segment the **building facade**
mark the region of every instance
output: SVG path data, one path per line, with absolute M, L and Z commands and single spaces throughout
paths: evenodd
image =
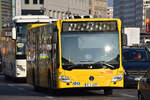
M 42 7 L 43 7 L 45 3 L 44 0 L 17 0 L 17 3 L 21 5 L 17 7 L 17 6 L 15 7 L 19 9 L 17 11 L 18 13 L 19 15 L 19 11 L 21 15 L 43 15 L 44 13 Z M 52 0 L 48 0 L 50 1 Z
M 1 14 L 2 16 L 1 11 L 1 0 L 0 3 L 0 33 L 1 35 L 2 27 L 2 19 Z
M 140 27 L 142 33 L 145 33 L 146 27 L 146 9 L 150 8 L 150 0 L 115 0 L 113 1 L 114 7 L 114 18 L 120 18 L 122 21 L 123 26 L 126 27 Z
M 2 29 L 1 33 L 6 35 L 11 33 L 11 27 L 12 13 L 12 0 L 0 0 L 1 4 L 1 23 Z
M 136 0 L 114 0 L 114 4 L 113 2 L 114 6 L 114 18 L 120 18 L 122 21 L 124 27 L 129 26 L 135 27 L 134 26 L 136 25 L 135 21 L 136 23 L 136 18 L 135 20 L 136 14 Z
M 89 14 L 95 17 L 96 18 L 107 18 L 107 12 L 108 4 L 108 0 L 89 0 Z
M 71 15 L 89 15 L 89 0 L 16 0 L 16 15 L 48 15 L 49 17 L 56 18 L 64 18 Z
M 113 7 L 108 7 L 107 12 L 107 17 L 109 18 L 113 18 Z

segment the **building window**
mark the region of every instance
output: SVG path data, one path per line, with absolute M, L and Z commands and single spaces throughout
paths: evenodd
M 91 8 L 89 11 L 89 14 L 92 14 Z
M 37 0 L 33 0 L 33 4 L 37 4 L 38 3 Z
M 146 1 L 146 4 L 150 4 L 150 1 Z
M 25 4 L 29 4 L 29 0 L 25 0 Z
M 40 0 L 40 4 L 44 4 L 44 0 Z

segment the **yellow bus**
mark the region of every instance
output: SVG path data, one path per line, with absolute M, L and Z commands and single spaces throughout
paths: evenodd
M 65 89 L 81 88 L 86 89 L 104 89 L 104 94 L 111 95 L 114 88 L 122 88 L 124 85 L 124 70 L 122 64 L 122 58 L 121 49 L 122 51 L 121 42 L 121 21 L 118 19 L 67 19 L 65 20 L 58 20 L 56 23 L 43 25 L 39 24 L 35 24 L 28 26 L 27 31 L 27 75 L 28 83 L 33 85 L 35 89 L 36 88 L 42 87 L 56 90 Z

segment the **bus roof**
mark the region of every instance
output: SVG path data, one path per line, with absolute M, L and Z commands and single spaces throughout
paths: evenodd
M 116 18 L 86 18 L 88 19 L 84 18 L 86 19 L 64 19 L 60 21 L 120 21 L 120 19 Z
M 40 22 L 48 22 L 46 23 L 56 21 L 59 19 L 51 19 L 47 16 L 43 15 L 24 15 L 22 16 L 17 16 L 13 17 L 12 21 L 16 23 L 25 23 L 32 22 L 30 23 L 35 22 L 33 23 Z

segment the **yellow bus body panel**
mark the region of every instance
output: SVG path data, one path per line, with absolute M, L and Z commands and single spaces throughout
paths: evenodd
M 44 66 L 40 67 L 40 86 L 42 87 L 46 87 L 47 89 L 49 85 L 48 84 L 48 67 Z
M 109 69 L 92 69 L 84 70 L 74 69 L 70 71 L 58 72 L 59 75 L 58 76 L 58 87 L 56 88 L 72 88 L 87 87 L 113 87 L 111 88 L 116 87 L 123 87 L 124 80 L 123 79 L 120 81 L 116 82 L 112 82 L 112 78 L 117 75 L 123 75 L 123 73 L 122 69 L 113 70 L 113 71 Z M 62 82 L 60 79 L 59 81 L 59 76 L 66 76 L 69 77 L 72 82 L 69 83 L 69 86 L 68 83 Z M 92 81 L 89 80 L 90 76 L 93 76 L 94 78 L 94 80 Z

